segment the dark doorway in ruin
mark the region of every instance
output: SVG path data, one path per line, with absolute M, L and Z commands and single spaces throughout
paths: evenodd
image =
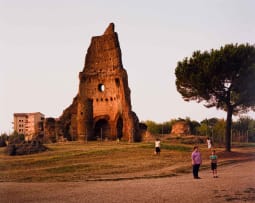
M 122 133 L 123 127 L 123 119 L 120 117 L 117 122 L 117 127 L 116 125 L 117 129 L 117 138 L 120 139 L 123 137 L 123 131 Z
M 110 128 L 107 120 L 103 119 L 101 119 L 97 121 L 95 125 L 95 139 L 100 140 L 104 140 L 109 138 L 110 136 Z

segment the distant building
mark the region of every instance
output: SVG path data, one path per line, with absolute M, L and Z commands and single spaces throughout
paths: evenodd
M 21 134 L 25 134 L 25 128 L 26 128 L 25 124 L 27 120 L 28 115 L 25 113 L 14 113 L 14 129 L 17 133 Z
M 27 141 L 32 139 L 33 137 L 38 135 L 43 132 L 43 128 L 44 114 L 43 114 L 39 112 L 34 112 L 36 113 L 14 113 L 14 129 L 17 133 L 22 134 L 24 134 Z

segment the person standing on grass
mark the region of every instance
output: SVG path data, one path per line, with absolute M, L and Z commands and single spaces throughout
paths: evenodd
M 211 169 L 213 174 L 213 178 L 217 178 L 218 177 L 217 174 L 217 156 L 215 150 L 212 150 L 212 154 L 210 155 L 211 165 Z
M 198 175 L 199 170 L 201 163 L 202 165 L 202 160 L 201 153 L 199 151 L 198 146 L 194 146 L 193 151 L 191 155 L 192 162 L 193 174 L 194 179 L 200 179 L 200 177 Z
M 208 137 L 207 136 L 207 141 L 208 149 L 211 149 L 212 147 L 212 143 L 210 138 Z
M 155 153 L 156 155 L 160 155 L 160 141 L 158 137 L 155 142 Z

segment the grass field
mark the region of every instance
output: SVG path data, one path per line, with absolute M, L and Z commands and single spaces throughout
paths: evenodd
M 191 168 L 191 164 L 190 155 L 192 151 L 193 145 L 165 142 L 161 144 L 162 151 L 160 156 L 154 155 L 154 143 L 141 143 L 91 142 L 87 143 L 67 142 L 68 143 L 49 144 L 47 151 L 42 153 L 22 156 L 9 156 L 4 153 L 4 148 L 0 148 L 0 182 L 47 182 L 70 181 L 108 180 L 134 179 L 139 178 L 166 177 L 176 175 L 177 173 L 190 172 Z M 229 163 L 238 159 L 249 158 L 254 157 L 255 148 L 251 146 L 247 147 L 239 147 L 237 151 L 230 154 L 225 153 L 223 148 L 218 148 L 217 151 L 221 160 L 221 164 Z M 209 159 L 208 161 L 209 152 L 205 145 L 200 146 L 204 161 L 202 168 L 209 168 Z

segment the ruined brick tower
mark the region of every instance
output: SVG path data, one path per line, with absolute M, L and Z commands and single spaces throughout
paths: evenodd
M 117 34 L 114 30 L 114 24 L 111 23 L 102 36 L 92 37 L 85 59 L 85 64 L 82 72 L 79 73 L 79 90 L 78 95 L 74 98 L 73 102 L 63 113 L 56 123 L 55 127 L 55 131 L 67 138 L 75 140 L 84 140 L 107 139 L 113 140 L 118 139 L 129 141 L 140 141 L 139 130 L 139 122 L 136 114 L 132 111 L 130 95 L 130 90 L 128 86 L 128 78 L 126 70 L 123 68 L 121 56 L 121 52 Z

